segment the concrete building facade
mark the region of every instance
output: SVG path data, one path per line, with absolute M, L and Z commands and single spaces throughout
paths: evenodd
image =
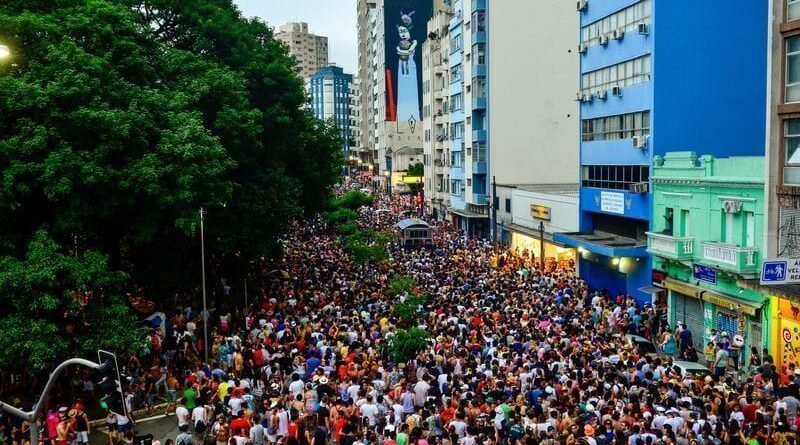
M 453 0 L 453 16 L 450 21 L 449 32 L 449 95 L 450 187 L 450 217 L 456 227 L 469 235 L 487 237 L 489 233 L 489 193 L 486 109 L 487 105 L 486 34 L 486 0 Z
M 290 22 L 280 27 L 278 32 L 275 33 L 275 38 L 288 47 L 290 55 L 295 59 L 297 69 L 300 75 L 304 79 L 308 79 L 317 72 L 317 70 L 328 65 L 328 37 L 315 35 L 310 33 L 308 29 L 308 24 L 304 22 Z
M 576 47 L 580 55 L 580 82 L 576 98 L 580 103 L 580 233 L 556 234 L 556 240 L 586 252 L 579 260 L 580 275 L 597 287 L 615 295 L 621 293 L 629 294 L 641 301 L 651 301 L 652 261 L 646 250 L 646 233 L 651 227 L 650 173 L 653 157 L 678 149 L 697 149 L 715 156 L 762 155 L 764 150 L 765 70 L 756 67 L 766 66 L 767 29 L 767 3 L 735 0 L 722 7 L 715 3 L 680 0 L 626 0 L 600 1 L 579 1 L 580 34 Z M 747 32 L 728 32 L 722 23 L 735 23 Z M 628 257 L 634 260 L 623 270 L 619 265 Z
M 488 6 L 487 70 L 488 74 L 488 153 L 491 179 L 495 180 L 493 203 L 495 222 L 493 235 L 502 243 L 516 249 L 519 244 L 531 245 L 539 242 L 538 230 L 530 233 L 531 228 L 538 228 L 538 222 L 521 218 L 530 218 L 530 205 L 551 208 L 550 203 L 571 199 L 577 201 L 578 167 L 579 104 L 573 100 L 580 60 L 575 45 L 578 33 L 574 3 L 557 0 L 509 0 L 490 2 Z M 560 207 L 559 218 L 573 220 L 573 224 L 544 221 L 546 254 L 549 258 L 561 258 L 572 251 L 552 242 L 552 233 L 560 231 L 565 227 L 577 227 L 577 205 L 573 205 L 574 214 L 565 214 L 566 208 Z M 528 202 L 521 198 L 520 189 L 544 190 L 533 195 L 534 201 Z M 532 252 L 538 259 L 541 250 L 537 248 Z M 530 57 L 520 57 L 520 53 L 535 55 Z M 553 193 L 553 198 L 547 198 L 542 194 Z
M 423 121 L 424 135 L 423 142 L 425 175 L 424 182 L 424 195 L 426 207 L 440 219 L 447 219 L 450 202 L 450 152 L 447 134 L 449 126 L 449 71 L 448 67 L 449 45 L 449 27 L 452 16 L 452 6 L 443 4 L 441 9 L 437 10 L 427 24 L 428 38 L 422 48 L 423 54 Z

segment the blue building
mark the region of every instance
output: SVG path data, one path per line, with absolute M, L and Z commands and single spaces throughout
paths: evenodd
M 353 80 L 353 76 L 344 72 L 342 68 L 331 65 L 319 69 L 309 80 L 309 92 L 311 96 L 311 108 L 316 118 L 325 121 L 331 121 L 341 130 L 343 142 L 343 151 L 346 160 L 349 156 L 349 151 L 351 144 L 350 117 L 350 87 Z
M 580 233 L 555 234 L 556 241 L 579 248 L 579 274 L 596 288 L 632 295 L 641 301 L 649 301 L 652 281 L 651 260 L 646 251 L 646 232 L 653 227 L 650 176 L 653 157 L 677 150 L 692 150 L 720 157 L 764 154 L 765 134 L 764 123 L 766 94 L 767 2 L 744 0 L 698 2 L 685 0 L 583 0 L 578 2 L 580 21 L 580 85 L 576 100 L 581 101 L 580 180 Z
M 486 74 L 486 0 L 454 0 L 449 33 L 450 107 L 450 129 L 449 133 L 451 170 L 450 175 L 450 214 L 456 227 L 472 236 L 487 237 L 489 232 L 488 173 L 488 163 L 486 121 L 487 95 Z

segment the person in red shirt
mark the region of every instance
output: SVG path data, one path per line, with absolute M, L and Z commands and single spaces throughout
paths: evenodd
M 240 415 L 230 422 L 230 430 L 232 434 L 237 435 L 241 435 L 245 437 L 249 437 L 249 430 L 251 425 L 244 417 Z
M 449 405 L 443 409 L 440 414 L 441 425 L 448 425 L 450 421 L 454 419 L 455 415 L 455 408 L 451 405 Z

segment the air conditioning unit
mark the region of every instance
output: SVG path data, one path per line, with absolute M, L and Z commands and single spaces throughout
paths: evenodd
M 641 149 L 642 149 L 646 148 L 647 144 L 647 137 L 643 136 L 634 136 L 633 139 L 633 144 L 634 148 Z
M 649 190 L 649 183 L 647 182 L 640 182 L 638 183 L 634 183 L 629 186 L 629 190 L 631 193 L 635 193 L 642 194 L 647 193 Z
M 594 97 L 594 95 L 592 94 L 583 94 L 582 98 L 582 102 L 588 103 L 593 101 Z
M 622 88 L 618 86 L 613 86 L 611 92 L 612 90 L 612 95 L 617 96 L 622 96 Z
M 581 43 L 578 47 L 578 52 L 582 54 L 587 52 L 588 48 L 588 45 Z
M 649 28 L 648 24 L 644 23 L 639 23 L 638 26 L 638 33 L 642 35 L 648 35 L 649 33 Z
M 582 12 L 587 10 L 588 6 L 588 0 L 578 0 L 577 3 L 577 10 Z
M 624 30 L 620 29 L 615 29 L 613 32 L 613 37 L 615 40 L 619 40 L 623 39 L 625 33 Z
M 607 91 L 605 90 L 601 90 L 601 91 L 597 93 L 597 95 L 598 99 L 605 100 L 607 99 Z
M 609 42 L 609 38 L 607 35 L 604 35 L 600 36 L 600 44 L 603 45 L 607 45 Z
M 741 212 L 742 208 L 742 201 L 729 200 L 724 202 L 724 212 L 728 214 L 737 214 Z

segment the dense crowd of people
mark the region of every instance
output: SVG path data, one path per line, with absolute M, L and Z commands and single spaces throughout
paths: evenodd
M 543 270 L 534 259 L 502 250 L 483 240 L 467 238 L 444 223 L 430 221 L 436 228 L 432 248 L 408 249 L 390 245 L 391 260 L 361 267 L 349 261 L 333 229 L 319 219 L 297 224 L 281 241 L 284 253 L 267 267 L 280 272 L 270 275 L 256 301 L 242 312 L 219 306 L 212 315 L 209 360 L 204 361 L 200 313 L 186 306 L 154 322 L 150 355 L 131 358 L 127 365 L 134 370 L 129 404 L 135 398 L 154 405 L 154 397 L 167 397 L 179 429 L 174 445 L 212 444 L 223 445 L 516 445 L 795 444 L 800 369 L 777 369 L 767 353 L 740 380 L 726 372 L 693 374 L 672 366 L 674 357 L 686 357 L 688 335 L 667 325 L 663 306 L 640 305 L 630 296 L 607 294 L 576 277 L 571 269 Z M 387 285 L 398 276 L 413 277 L 419 293 L 428 296 L 415 323 L 430 335 L 430 344 L 409 361 L 394 362 L 383 347 L 404 324 L 394 306 L 407 296 L 387 297 Z M 360 224 L 388 230 L 409 204 L 402 197 L 378 195 L 374 206 L 362 209 Z M 133 440 L 133 420 L 110 414 L 107 426 L 112 441 Z M 65 445 L 60 424 L 81 424 L 81 411 L 59 413 L 53 443 Z M 728 353 L 720 335 L 712 363 L 726 371 Z M 652 339 L 660 350 L 655 354 L 628 340 L 630 333 Z

